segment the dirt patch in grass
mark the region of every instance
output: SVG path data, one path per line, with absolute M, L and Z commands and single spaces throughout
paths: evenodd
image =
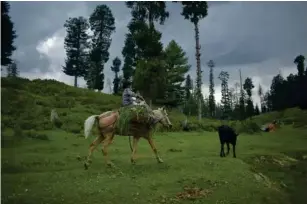
M 172 152 L 182 152 L 182 150 L 180 149 L 176 149 L 172 148 L 167 151 Z
M 199 198 L 206 197 L 213 192 L 212 190 L 199 188 L 200 187 L 189 187 L 187 186 L 183 188 L 183 192 L 178 193 L 176 196 L 177 199 L 182 200 L 188 199 L 190 200 L 194 200 Z

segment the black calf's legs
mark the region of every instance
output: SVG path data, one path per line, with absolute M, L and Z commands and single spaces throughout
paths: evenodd
M 229 143 L 227 143 L 227 155 L 229 155 L 230 149 Z
M 233 145 L 233 157 L 236 158 L 235 145 Z
M 225 143 L 221 143 L 221 146 L 220 157 L 225 157 L 226 156 L 224 150 L 224 145 Z M 236 153 L 235 148 L 236 150 L 235 146 L 237 145 L 232 145 L 233 149 L 233 157 L 236 158 Z M 227 145 L 227 156 L 229 154 L 230 150 L 230 144 L 228 143 L 226 143 Z
M 224 147 L 224 143 L 221 143 L 221 146 L 220 157 L 225 157 Z

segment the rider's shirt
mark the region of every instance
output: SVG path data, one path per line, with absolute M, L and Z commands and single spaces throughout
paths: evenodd
M 125 106 L 132 105 L 134 100 L 133 101 L 133 97 L 136 97 L 136 94 L 129 88 L 125 88 L 127 89 L 124 89 L 122 97 L 122 102 L 124 107 Z

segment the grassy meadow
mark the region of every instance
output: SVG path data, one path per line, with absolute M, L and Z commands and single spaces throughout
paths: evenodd
M 219 158 L 219 142 L 216 133 L 208 132 L 178 133 L 158 133 L 155 137 L 158 150 L 164 160 L 164 164 L 158 164 L 149 146 L 145 140 L 141 140 L 139 144 L 137 162 L 134 166 L 130 162 L 130 150 L 127 137 L 116 137 L 114 142 L 109 149 L 110 158 L 116 167 L 110 168 L 105 165 L 100 147 L 93 153 L 92 164 L 88 170 L 84 170 L 82 161 L 77 160 L 79 156 L 84 157 L 87 153 L 89 143 L 95 138 L 86 139 L 63 131 L 50 131 L 44 132 L 50 140 L 25 139 L 19 142 L 11 143 L 5 140 L 2 150 L 2 203 L 98 203 L 220 203 L 254 204 L 263 203 L 306 203 L 307 165 L 307 160 L 303 160 L 307 155 L 306 145 L 307 141 L 306 131 L 288 127 L 284 127 L 274 133 L 251 135 L 243 134 L 238 137 L 237 158 L 232 158 L 232 154 L 225 158 Z
M 229 123 L 239 132 L 237 151 L 237 158 L 232 158 L 232 151 L 227 158 L 219 158 L 220 147 L 216 129 L 220 121 L 205 118 L 199 123 L 195 117 L 188 118 L 192 132 L 182 132 L 180 125 L 185 116 L 174 110 L 170 110 L 170 119 L 174 126 L 171 133 L 160 128 L 156 133 L 154 139 L 164 163 L 158 164 L 150 147 L 144 139 L 139 142 L 136 165 L 130 163 L 130 149 L 127 137 L 116 136 L 114 143 L 109 146 L 109 155 L 115 166 L 113 168 L 105 166 L 100 145 L 93 155 L 92 164 L 88 170 L 84 170 L 83 159 L 87 154 L 89 145 L 94 139 L 94 135 L 85 141 L 83 134 L 83 122 L 89 116 L 120 107 L 120 97 L 95 92 L 84 89 L 74 88 L 53 80 L 34 80 L 1 78 L 1 202 L 23 204 L 42 203 L 46 204 L 59 203 L 92 203 L 174 203 L 263 204 L 296 204 L 307 203 L 307 125 L 307 112 L 296 109 L 290 109 L 280 112 L 274 112 L 260 115 L 243 122 L 233 121 Z M 258 133 L 260 125 L 271 121 L 276 118 L 283 123 L 275 133 Z M 60 118 L 60 123 L 55 127 L 50 121 L 50 111 L 55 108 Z

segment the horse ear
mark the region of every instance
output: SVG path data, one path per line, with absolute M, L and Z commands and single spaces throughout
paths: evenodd
M 165 106 L 164 107 L 163 105 L 162 110 L 165 110 Z

